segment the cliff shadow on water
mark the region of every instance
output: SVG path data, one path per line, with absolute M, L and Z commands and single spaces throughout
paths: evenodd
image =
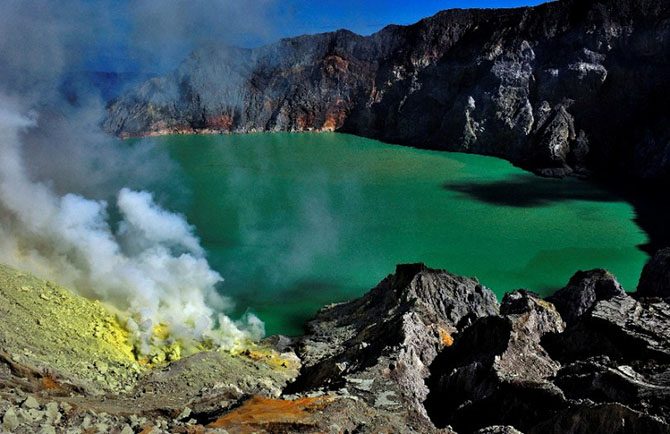
M 527 207 L 536 207 L 569 200 L 584 200 L 602 202 L 608 202 L 620 200 L 621 198 L 605 190 L 595 189 L 587 183 L 576 180 L 543 180 L 539 183 L 537 176 L 529 173 L 516 175 L 502 181 L 445 183 L 443 187 L 448 190 L 458 192 L 478 201 L 500 206 Z
M 662 249 L 670 246 L 670 203 L 668 199 L 668 193 L 670 186 L 670 181 L 643 182 L 616 183 L 613 188 L 627 201 L 633 205 L 636 214 L 635 221 L 647 234 L 650 242 L 640 246 L 640 249 L 651 255 Z
M 637 246 L 642 251 L 651 255 L 663 248 L 670 246 L 670 204 L 667 200 L 668 182 L 657 183 L 653 184 L 633 181 L 627 183 L 596 179 L 588 181 L 573 178 L 563 179 L 542 179 L 541 183 L 536 175 L 529 173 L 514 176 L 510 179 L 495 181 L 446 182 L 442 185 L 444 189 L 462 194 L 467 197 L 484 203 L 501 206 L 533 208 L 566 201 L 575 201 L 614 202 L 624 200 L 632 205 L 635 213 L 632 220 L 648 235 L 648 242 Z

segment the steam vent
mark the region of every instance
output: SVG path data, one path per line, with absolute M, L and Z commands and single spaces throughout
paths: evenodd
M 338 2 L 197 0 L 7 0 L 0 3 L 0 433 L 38 434 L 375 433 L 514 434 L 670 434 L 670 108 L 670 3 L 666 0 L 491 0 Z

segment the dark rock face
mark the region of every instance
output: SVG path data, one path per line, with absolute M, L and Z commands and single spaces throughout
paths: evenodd
M 590 399 L 601 401 L 617 402 L 624 405 L 641 410 L 647 409 L 654 414 L 667 415 L 670 410 L 670 383 L 668 379 L 670 368 L 667 364 L 650 363 L 645 366 L 637 361 L 631 361 L 631 365 L 627 365 L 620 361 L 614 360 L 606 356 L 600 356 L 570 363 L 560 370 L 556 378 L 555 382 L 568 397 L 576 400 L 583 399 Z
M 645 265 L 637 290 L 637 295 L 641 297 L 661 297 L 666 298 L 670 297 L 670 247 L 657 252 L 649 262 Z
M 390 26 L 367 38 L 345 31 L 287 39 L 259 49 L 205 48 L 193 53 L 173 74 L 149 80 L 111 103 L 105 129 L 122 136 L 183 132 L 216 132 L 338 130 L 401 144 L 498 156 L 552 177 L 591 169 L 607 175 L 624 173 L 646 179 L 670 178 L 670 113 L 666 101 L 670 91 L 670 4 L 664 0 L 562 0 L 531 8 L 508 10 L 448 10 L 409 27 Z
M 527 292 L 516 292 L 506 296 L 501 307 L 501 316 L 482 318 L 466 329 L 451 348 L 446 349 L 438 356 L 430 367 L 431 375 L 428 385 L 431 392 L 425 405 L 431 418 L 439 426 L 452 425 L 457 432 L 471 432 L 488 425 L 513 425 L 519 428 L 531 426 L 553 408 L 560 407 L 565 399 L 561 390 L 546 380 L 555 375 L 561 365 L 549 357 L 540 344 L 541 338 L 547 333 L 560 333 L 565 326 L 554 306 Z
M 615 403 L 597 404 L 586 403 L 582 405 L 578 405 L 558 413 L 551 419 L 531 429 L 528 433 L 535 434 L 587 434 L 597 432 L 623 434 L 647 433 L 652 434 L 667 434 L 670 430 L 667 424 L 659 419 Z
M 576 273 L 566 287 L 550 298 L 557 306 L 526 291 L 518 291 L 504 296 L 499 315 L 479 319 L 456 336 L 453 346 L 443 349 L 430 366 L 431 374 L 427 381 L 430 392 L 425 404 L 428 414 L 437 426 L 450 426 L 461 434 L 508 425 L 526 433 L 651 432 L 670 433 L 667 416 L 670 412 L 670 306 L 657 298 L 636 300 L 624 293 L 614 277 L 603 269 Z M 559 312 L 566 316 L 566 327 Z
M 625 295 L 624 290 L 613 275 L 605 270 L 593 270 L 585 272 L 581 271 L 573 276 L 566 287 L 558 291 L 546 299 L 554 304 L 564 320 L 569 324 L 573 324 L 598 301 L 609 299 L 616 296 L 621 296 Z
M 652 359 L 666 363 L 670 362 L 670 307 L 667 303 L 645 300 L 637 301 L 627 294 L 597 303 L 595 307 L 577 323 L 560 335 L 550 337 L 545 342 L 551 353 L 560 360 L 568 360 L 581 356 L 598 356 L 603 355 L 622 360 Z

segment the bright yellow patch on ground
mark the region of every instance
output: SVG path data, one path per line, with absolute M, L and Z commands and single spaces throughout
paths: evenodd
M 255 344 L 251 342 L 247 342 L 231 354 L 235 355 L 239 355 L 247 357 L 254 361 L 261 362 L 273 369 L 280 370 L 288 368 L 293 369 L 299 369 L 301 363 L 297 359 L 286 356 L 271 348 Z
M 211 342 L 194 342 L 186 346 L 171 337 L 168 325 L 160 324 L 154 328 L 149 354 L 138 356 L 130 335 L 125 326 L 124 313 L 117 312 L 99 302 L 79 296 L 60 286 L 0 264 L 0 349 L 7 357 L 15 362 L 45 374 L 44 389 L 54 388 L 62 382 L 75 384 L 93 393 L 130 390 L 142 373 L 199 352 L 214 349 Z M 301 364 L 295 356 L 282 355 L 275 350 L 244 340 L 232 354 L 241 360 L 248 359 L 264 365 L 277 372 L 297 372 Z

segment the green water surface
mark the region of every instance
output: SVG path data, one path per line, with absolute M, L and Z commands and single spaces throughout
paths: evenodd
M 420 150 L 390 145 L 353 136 L 332 133 L 308 134 L 279 133 L 218 136 L 176 136 L 151 139 L 168 148 L 172 157 L 183 168 L 182 185 L 193 194 L 187 205 L 175 205 L 197 229 L 212 266 L 226 278 L 220 289 L 235 300 L 239 314 L 250 308 L 265 321 L 268 333 L 300 334 L 303 322 L 325 304 L 360 296 L 393 270 L 397 263 L 420 262 L 467 276 L 475 276 L 499 295 L 517 288 L 529 288 L 544 295 L 563 286 L 576 270 L 602 267 L 613 271 L 627 289 L 634 289 L 646 256 L 637 246 L 646 242 L 646 236 L 634 222 L 634 208 L 619 198 L 584 181 L 543 179 L 527 173 L 502 160 L 480 156 Z

